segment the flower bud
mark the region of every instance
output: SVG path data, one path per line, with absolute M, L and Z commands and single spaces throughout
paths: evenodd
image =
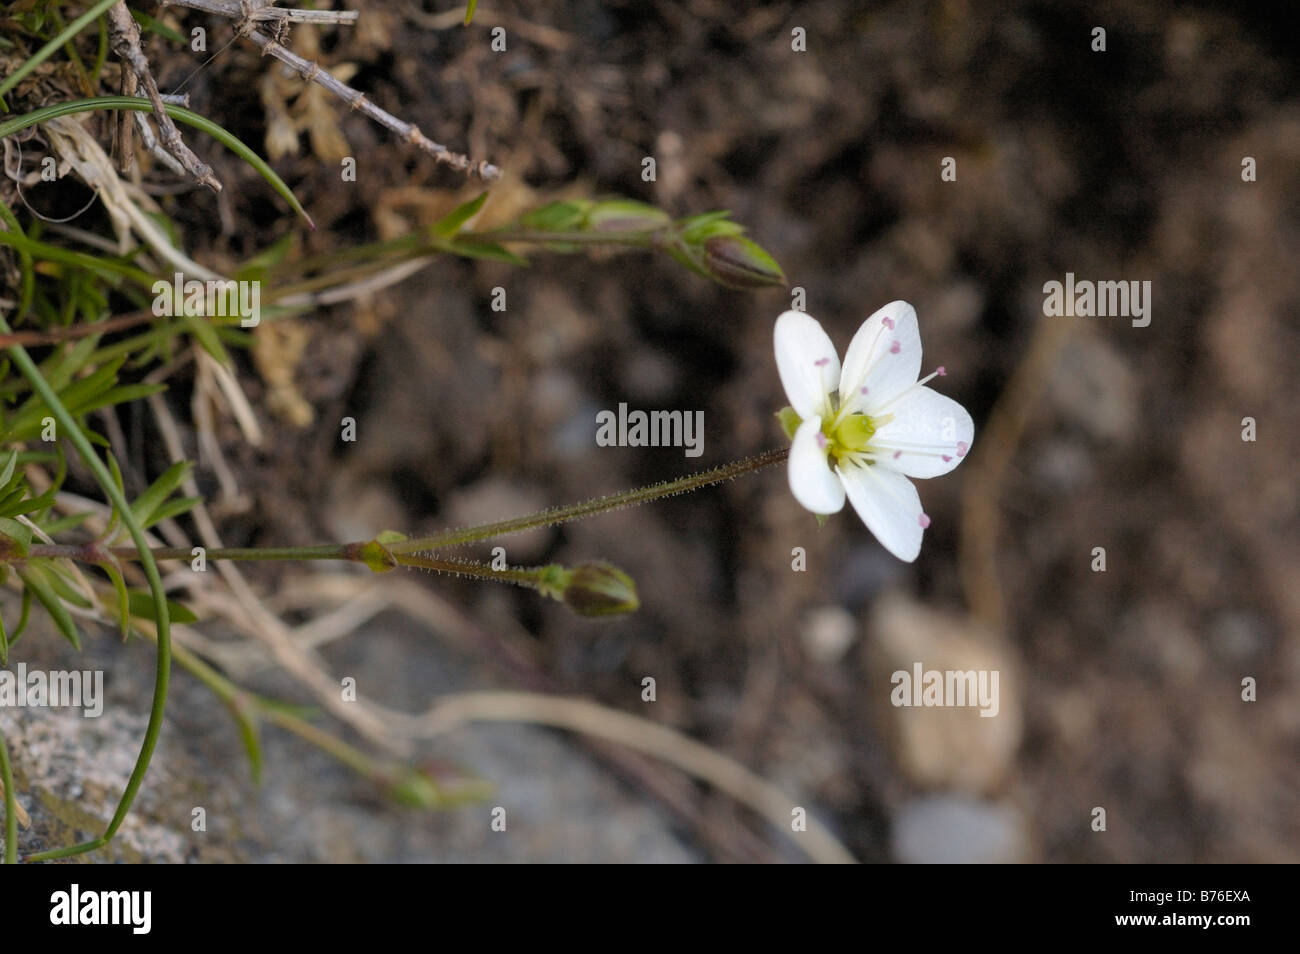
M 702 266 L 709 276 L 725 287 L 741 290 L 758 289 L 785 284 L 786 280 L 783 272 L 775 260 L 755 242 L 741 235 L 719 235 L 707 239 L 703 244 Z
M 570 570 L 559 598 L 576 613 L 583 616 L 598 617 L 632 613 L 640 607 L 635 582 L 626 574 L 617 568 L 605 563 L 587 563 Z

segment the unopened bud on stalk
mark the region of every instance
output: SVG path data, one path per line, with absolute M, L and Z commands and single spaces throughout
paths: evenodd
M 703 266 L 713 280 L 727 287 L 740 290 L 758 289 L 785 284 L 786 279 L 783 272 L 775 260 L 755 242 L 741 235 L 715 236 L 703 242 Z
M 744 227 L 728 219 L 726 212 L 712 212 L 677 222 L 676 239 L 666 250 L 685 266 L 725 287 L 741 290 L 750 290 L 785 284 L 785 276 L 777 262 L 760 246 L 743 235 Z
M 545 568 L 538 589 L 564 603 L 577 614 L 589 617 L 611 616 L 634 612 L 640 607 L 635 582 L 624 572 L 609 564 L 592 562 L 580 565 L 572 569 L 554 565 Z

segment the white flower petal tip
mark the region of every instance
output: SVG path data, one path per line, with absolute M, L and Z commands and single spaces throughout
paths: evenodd
M 789 482 L 798 503 L 819 515 L 838 512 L 848 500 L 868 528 L 891 554 L 909 563 L 918 557 L 924 531 L 931 523 L 909 478 L 926 479 L 950 472 L 969 453 L 975 430 L 969 413 L 955 401 L 926 387 L 928 381 L 947 374 L 945 366 L 920 379 L 921 344 L 915 308 L 904 301 L 894 301 L 873 313 L 854 335 L 841 368 L 837 353 L 819 322 L 802 312 L 788 311 L 777 319 L 774 337 L 778 370 L 790 404 L 803 420 L 794 435 L 789 456 Z
M 839 390 L 841 406 L 863 403 L 863 397 L 872 394 L 882 397 L 894 394 L 915 383 L 921 367 L 922 350 L 915 308 L 903 301 L 895 301 L 876 311 L 862 325 L 854 336 L 845 355 Z
M 919 555 L 924 529 L 928 525 L 915 486 L 901 473 L 881 467 L 854 467 L 838 471 L 849 501 L 862 520 L 884 548 L 900 560 L 913 563 Z

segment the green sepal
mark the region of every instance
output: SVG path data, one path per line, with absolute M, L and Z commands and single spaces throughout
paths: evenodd
M 787 438 L 792 441 L 799 427 L 802 423 L 802 420 L 792 406 L 786 406 L 776 413 L 776 415 Z

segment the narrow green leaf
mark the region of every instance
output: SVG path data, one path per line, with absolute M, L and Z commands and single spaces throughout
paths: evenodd
M 209 321 L 199 316 L 186 315 L 184 320 L 187 327 L 193 334 L 202 348 L 225 367 L 233 367 L 233 360 L 221 342 L 215 326 Z
M 237 280 L 249 281 L 253 280 L 266 281 L 270 271 L 285 261 L 294 245 L 295 234 L 289 232 L 240 265 L 232 277 Z
M 0 517 L 10 517 L 42 510 L 53 505 L 57 495 L 57 488 L 53 486 L 39 497 L 24 498 L 25 488 L 20 488 L 17 492 L 19 499 L 11 502 L 8 497 L 0 507 Z
M 165 520 L 184 514 L 204 500 L 200 497 L 171 498 L 158 507 L 143 525 L 147 529 Z
M 193 465 L 190 461 L 179 461 L 168 467 L 131 505 L 132 513 L 141 524 L 146 526 L 155 512 L 175 491 L 191 472 Z
M 19 623 L 9 638 L 9 647 L 15 646 L 26 630 L 30 617 L 30 611 L 32 600 L 32 592 L 24 587 L 22 594 Z
M 458 238 L 451 241 L 447 247 L 449 251 L 464 257 L 502 262 L 518 266 L 528 266 L 528 260 L 510 251 L 498 243 L 479 239 Z
M 119 466 L 114 455 L 110 451 L 106 456 L 108 468 L 115 484 L 119 492 L 125 495 L 124 480 Z
M 33 534 L 31 528 L 19 521 L 6 518 L 0 518 L 0 549 L 7 551 L 5 555 L 14 558 L 25 558 L 29 550 Z
M 438 237 L 449 238 L 455 235 L 469 219 L 479 212 L 488 197 L 486 190 L 473 199 L 462 204 L 446 216 L 431 226 L 432 233 Z
M 12 516 L 21 511 L 22 502 L 26 495 L 26 488 L 22 486 L 18 486 L 11 489 L 6 492 L 0 492 L 0 516 Z M 15 513 L 8 513 L 10 507 L 15 508 Z
M 158 34 L 173 43 L 184 46 L 189 44 L 189 40 L 177 31 L 145 13 L 135 10 L 130 10 L 131 14 L 144 31 Z
M 100 568 L 109 576 L 117 598 L 119 627 L 124 639 L 128 636 L 130 615 L 129 608 L 129 598 L 125 582 L 119 569 L 111 563 L 99 563 Z
M 9 457 L 4 466 L 0 471 L 0 487 L 4 487 L 8 485 L 16 467 L 18 456 L 18 452 L 16 449 L 11 452 Z
M 526 229 L 547 232 L 557 232 L 568 231 L 581 226 L 592 203 L 588 201 L 558 200 L 544 205 L 530 211 L 520 218 L 520 226 Z
M 68 603 L 83 609 L 90 609 L 93 604 L 62 561 L 45 562 L 42 567 L 44 578 L 64 603 Z
M 117 386 L 92 397 L 76 403 L 74 408 L 69 405 L 69 410 L 80 416 L 107 406 L 131 403 L 166 390 L 167 385 L 160 383 L 146 383 L 142 382 Z
M 41 573 L 31 567 L 18 571 L 19 577 L 23 580 L 26 589 L 42 604 L 61 633 L 79 651 L 81 646 L 78 632 L 70 614 L 49 583 L 43 578 Z
M 682 239 L 691 244 L 702 243 L 705 239 L 719 235 L 734 235 L 744 232 L 743 226 L 729 220 L 730 212 L 726 210 L 718 210 L 686 218 L 677 223 Z
M 128 605 L 131 616 L 156 622 L 155 608 L 152 594 L 146 591 L 131 590 L 128 594 Z M 198 622 L 198 618 L 189 608 L 168 598 L 167 603 L 168 614 L 172 623 L 186 624 Z
M 93 515 L 89 512 L 81 512 L 64 516 L 41 524 L 43 530 L 51 537 L 56 537 L 78 527 Z
M 249 713 L 234 699 L 228 701 L 228 707 L 234 716 L 242 745 L 250 763 L 250 771 L 254 785 L 260 785 L 263 775 L 264 760 L 261 742 L 260 725 L 255 715 Z

